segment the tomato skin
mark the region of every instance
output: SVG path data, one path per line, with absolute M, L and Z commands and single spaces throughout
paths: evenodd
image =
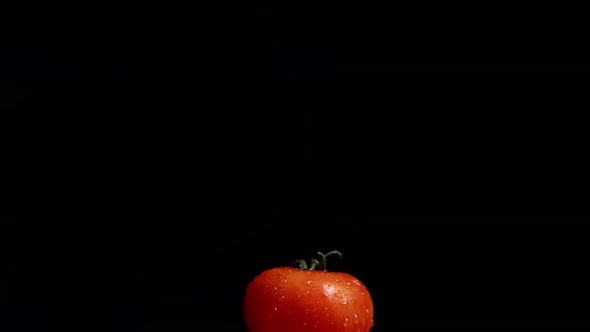
M 265 271 L 253 279 L 247 287 L 244 303 L 244 317 L 249 332 L 296 332 L 306 331 L 329 332 L 369 332 L 373 324 L 373 304 L 371 296 L 367 289 L 359 280 L 347 273 L 316 270 L 305 270 L 287 267 L 280 267 Z

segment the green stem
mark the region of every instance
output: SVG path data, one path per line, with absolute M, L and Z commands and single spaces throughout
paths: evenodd
M 308 269 L 308 267 L 306 261 L 302 259 L 298 259 L 293 263 L 297 264 L 298 268 L 300 269 L 304 269 L 304 270 Z
M 327 260 L 326 258 L 331 255 L 337 255 L 340 259 L 343 256 L 341 252 L 337 251 L 331 251 L 324 255 L 323 253 L 319 252 L 317 253 L 322 256 L 322 262 L 321 266 L 322 266 L 324 271 L 328 270 L 327 269 Z
M 317 252 L 321 257 L 321 262 L 316 259 L 312 259 L 309 268 L 305 260 L 301 259 L 295 260 L 294 264 L 295 263 L 299 269 L 310 270 L 315 270 L 320 267 L 323 271 L 327 271 L 327 257 L 332 255 L 336 255 L 337 257 L 342 258 L 343 256 L 341 252 L 337 251 L 332 251 L 325 254 L 321 253 L 322 252 Z

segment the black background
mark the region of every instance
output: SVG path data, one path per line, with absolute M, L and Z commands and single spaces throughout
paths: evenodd
M 375 4 L 220 2 L 209 4 L 74 5 L 57 3 L 8 8 L 1 66 L 2 150 L 1 204 L 2 284 L 0 322 L 4 330 L 190 331 L 201 330 L 245 331 L 241 303 L 247 283 L 264 269 L 287 264 L 296 258 L 312 258 L 316 251 L 342 250 L 345 259 L 330 262 L 331 269 L 349 272 L 362 280 L 373 294 L 376 310 L 374 331 L 450 329 L 515 329 L 568 324 L 587 324 L 588 181 L 585 58 L 580 36 L 584 30 L 575 8 L 556 8 L 472 5 L 397 4 L 388 8 Z

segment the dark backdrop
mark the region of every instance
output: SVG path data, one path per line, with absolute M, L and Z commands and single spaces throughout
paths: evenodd
M 242 301 L 246 284 L 262 270 L 313 256 L 316 251 L 341 250 L 345 259 L 331 262 L 332 269 L 353 273 L 369 287 L 376 305 L 375 331 L 449 329 L 516 329 L 567 324 L 587 324 L 588 181 L 586 95 L 585 64 L 576 9 L 422 5 L 401 4 L 391 8 L 322 3 L 236 3 L 96 6 L 63 4 L 21 6 L 19 1 L 2 22 L 8 33 L 2 55 L 0 244 L 2 252 L 0 324 L 3 330 L 189 331 L 202 330 L 244 331 Z
M 365 282 L 373 295 L 376 308 L 376 332 L 394 329 L 425 330 L 433 328 L 501 328 L 517 330 L 530 325 L 586 323 L 587 275 L 585 271 L 587 212 L 584 201 L 587 182 L 583 149 L 587 136 L 582 118 L 554 114 L 491 114 L 330 112 L 326 113 L 293 112 L 288 115 L 239 115 L 222 112 L 212 115 L 169 113 L 156 115 L 104 116 L 99 111 L 30 117 L 4 133 L 5 145 L 2 207 L 2 245 L 3 251 L 2 324 L 40 329 L 87 328 L 100 330 L 183 331 L 203 329 L 245 331 L 241 315 L 243 294 L 248 281 L 264 269 L 288 264 L 297 257 L 312 258 L 316 251 L 342 250 L 345 259 L 331 261 L 331 269 L 350 272 Z

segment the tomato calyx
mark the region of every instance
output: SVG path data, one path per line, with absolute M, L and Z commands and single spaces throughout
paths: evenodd
M 327 271 L 326 263 L 327 261 L 327 257 L 335 254 L 338 258 L 342 258 L 343 256 L 341 252 L 334 250 L 336 251 L 331 251 L 325 254 L 321 252 L 317 252 L 321 257 L 321 262 L 316 259 L 311 259 L 309 267 L 307 263 L 304 259 L 298 259 L 294 261 L 298 268 L 304 270 L 313 270 L 322 269 L 323 271 Z

